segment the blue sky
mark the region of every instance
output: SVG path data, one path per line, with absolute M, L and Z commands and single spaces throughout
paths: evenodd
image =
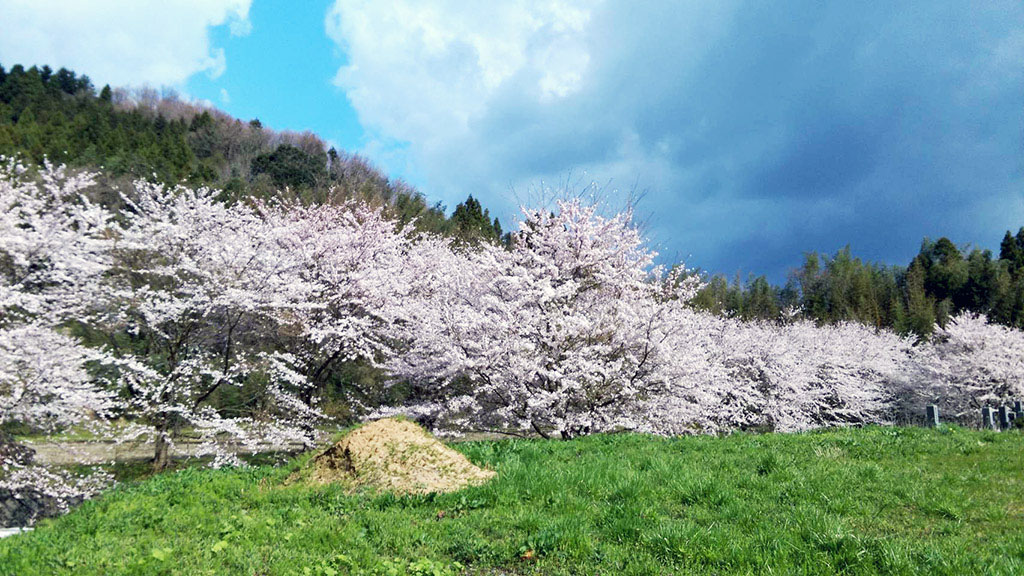
M 279 130 L 312 131 L 340 148 L 358 151 L 364 144 L 363 129 L 343 90 L 331 82 L 337 70 L 345 61 L 343 52 L 325 34 L 324 19 L 331 2 L 255 2 L 249 8 L 250 32 L 243 36 L 232 36 L 227 26 L 211 27 L 212 44 L 223 48 L 229 63 L 222 75 L 213 78 L 206 74 L 191 75 L 183 90 L 193 97 L 208 100 L 220 109 L 242 119 L 259 118 L 264 125 Z
M 1003 0 L 980 3 L 898 2 L 686 2 L 523 0 L 514 2 L 333 0 L 325 2 L 285 2 L 257 0 L 193 0 L 178 2 L 0 0 L 0 63 L 24 62 L 67 66 L 114 85 L 168 85 L 244 119 L 257 118 L 274 129 L 311 130 L 338 147 L 363 153 L 389 174 L 412 182 L 431 200 L 453 206 L 472 192 L 507 224 L 519 204 L 544 195 L 543 188 L 596 182 L 614 200 L 640 190 L 649 236 L 664 258 L 727 274 L 757 272 L 780 282 L 806 251 L 834 252 L 848 243 L 864 258 L 905 265 L 926 235 L 996 249 L 1004 230 L 1024 226 L 1024 2 Z

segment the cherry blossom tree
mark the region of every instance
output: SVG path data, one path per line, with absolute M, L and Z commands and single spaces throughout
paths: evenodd
M 182 431 L 197 435 L 216 464 L 236 463 L 237 448 L 260 449 L 311 443 L 320 414 L 316 393 L 339 365 L 356 360 L 388 372 L 392 381 L 412 384 L 416 404 L 400 408 L 450 426 L 565 437 L 620 428 L 666 434 L 722 432 L 739 429 L 803 430 L 818 427 L 900 422 L 903 415 L 935 402 L 952 418 L 965 418 L 981 406 L 1024 396 L 1024 332 L 988 324 L 982 316 L 958 315 L 928 343 L 915 344 L 891 332 L 851 323 L 821 326 L 800 319 L 781 323 L 747 322 L 695 310 L 688 305 L 701 280 L 682 268 L 659 268 L 628 211 L 604 217 L 597 206 L 578 199 L 559 201 L 555 210 L 527 210 L 510 246 L 463 246 L 398 225 L 383 210 L 357 202 L 310 206 L 293 203 L 222 203 L 215 191 L 139 183 L 117 218 L 85 198 L 92 177 L 49 166 L 36 171 L 0 159 L 0 424 L 15 421 L 45 429 L 98 424 L 111 415 L 130 421 L 129 434 L 154 438 L 154 467 L 164 468 Z M 98 485 L 34 467 L 12 451 L 0 450 L 1 488 L 42 484 L 63 495 L 88 492 Z M 104 344 L 86 347 L 72 336 L 84 332 L 102 336 Z
M 913 356 L 914 382 L 898 391 L 902 411 L 922 415 L 926 404 L 935 404 L 939 406 L 943 419 L 971 423 L 978 422 L 980 408 L 987 406 L 993 407 L 1024 398 L 1024 332 L 988 322 L 985 316 L 965 312 L 954 317 L 943 327 L 937 326 L 930 343 L 918 347 Z
M 102 362 L 105 358 L 103 353 L 81 346 L 75 339 L 35 323 L 0 330 L 0 405 L 0 424 L 19 422 L 50 431 L 72 424 L 96 422 L 95 417 L 109 414 L 116 405 L 111 394 L 99 388 L 85 368 L 89 362 Z
M 309 395 L 322 386 L 333 369 L 346 362 L 363 361 L 375 366 L 390 350 L 393 324 L 408 283 L 406 262 L 411 242 L 409 227 L 403 230 L 380 209 L 355 200 L 341 204 L 305 206 L 292 204 L 263 207 L 262 213 L 279 238 L 278 249 L 287 251 L 296 261 L 297 281 L 306 287 L 305 301 L 293 307 L 287 320 L 293 330 L 280 334 L 279 343 L 290 352 L 297 368 L 310 380 Z
M 410 250 L 410 284 L 399 329 L 406 330 L 407 349 L 392 358 L 388 366 L 397 377 L 439 385 L 440 395 L 400 410 L 430 419 L 443 415 L 445 427 L 485 428 L 568 436 L 615 428 L 672 434 L 756 428 L 789 431 L 828 426 L 894 422 L 896 392 L 913 381 L 913 343 L 893 333 L 851 323 L 823 327 L 802 320 L 783 324 L 749 323 L 697 311 L 686 306 L 699 281 L 682 273 L 668 278 L 652 264 L 653 254 L 645 249 L 627 213 L 610 218 L 601 218 L 594 207 L 576 201 L 560 203 L 558 212 L 528 211 L 510 251 L 488 246 L 466 253 L 437 239 L 421 240 Z
M 803 320 L 785 324 L 777 324 L 716 317 L 704 312 L 686 311 L 673 340 L 674 350 L 689 350 L 691 358 L 684 362 L 690 371 L 678 375 L 668 393 L 658 396 L 652 405 L 649 431 L 675 433 L 690 431 L 722 431 L 751 428 L 790 431 L 822 427 L 891 422 L 894 417 L 893 392 L 909 380 L 912 342 L 888 331 L 853 323 L 819 326 Z
M 114 400 L 86 370 L 86 364 L 104 361 L 104 354 L 84 347 L 62 331 L 69 323 L 81 321 L 96 313 L 102 301 L 99 283 L 109 264 L 110 213 L 89 203 L 81 192 L 93 184 L 92 174 L 70 174 L 66 168 L 45 165 L 35 172 L 11 159 L 0 158 L 0 425 L 13 421 L 50 431 L 73 424 L 99 425 L 115 404 Z M 25 491 L 39 492 L 55 498 L 62 505 L 75 498 L 90 495 L 110 479 L 101 475 L 81 476 L 46 470 L 31 463 L 31 452 L 8 444 L 0 447 L 1 487 L 17 495 Z
M 97 286 L 108 265 L 109 232 L 111 215 L 105 210 L 90 203 L 82 192 L 94 183 L 93 175 L 87 173 L 71 174 L 66 168 L 47 164 L 36 172 L 10 159 L 0 157 L 0 249 L 3 278 L 0 287 L 0 321 L 5 323 L 33 321 L 51 326 L 91 312 L 97 301 Z
M 608 429 L 653 387 L 663 384 L 669 351 L 664 345 L 671 327 L 669 311 L 689 299 L 696 292 L 696 281 L 663 281 L 661 269 L 653 267 L 654 253 L 647 249 L 628 212 L 608 218 L 598 215 L 598 207 L 576 200 L 558 202 L 557 211 L 525 210 L 521 229 L 514 236 L 510 250 L 484 244 L 479 250 L 462 253 L 425 241 L 413 251 L 413 266 L 432 270 L 419 272 L 405 304 L 409 347 L 393 358 L 388 367 L 400 378 L 437 382 L 453 393 L 447 401 L 457 404 L 464 420 L 548 436 L 554 433 L 567 437 Z
M 154 466 L 159 470 L 167 465 L 172 444 L 184 427 L 201 437 L 203 451 L 216 455 L 215 463 L 237 463 L 234 451 L 227 449 L 226 439 L 250 449 L 312 443 L 312 423 L 319 417 L 318 411 L 300 398 L 309 381 L 294 369 L 295 358 L 263 346 L 261 335 L 275 333 L 311 299 L 311 289 L 298 272 L 303 262 L 290 249 L 286 232 L 276 228 L 252 208 L 242 204 L 227 205 L 216 200 L 216 190 L 177 188 L 139 182 L 133 199 L 128 201 L 127 222 L 113 250 L 115 260 L 114 291 L 118 302 L 107 319 L 106 329 L 118 333 L 117 346 L 112 350 L 123 386 L 127 416 L 141 426 L 138 433 L 151 435 L 155 442 Z M 248 392 L 251 397 L 242 414 L 230 415 L 213 404 L 216 394 L 227 388 Z
M 50 432 L 72 425 L 81 425 L 103 435 L 108 433 L 104 421 L 116 404 L 115 399 L 98 385 L 85 369 L 86 364 L 103 361 L 103 354 L 82 346 L 74 339 L 38 324 L 28 324 L 0 330 L 0 425 L 12 422 L 28 424 L 37 429 Z M 111 477 L 103 472 L 76 473 L 48 469 L 33 462 L 31 451 L 10 443 L 5 445 L 0 437 L 0 489 L 10 491 L 17 499 L 28 493 L 42 494 L 51 499 L 58 507 L 66 509 L 70 502 L 92 496 L 111 483 Z

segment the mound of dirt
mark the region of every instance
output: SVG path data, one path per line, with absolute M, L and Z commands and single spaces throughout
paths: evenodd
M 495 472 L 477 467 L 461 454 L 444 445 L 416 424 L 405 420 L 383 419 L 365 425 L 354 430 L 312 460 L 308 480 L 314 483 L 344 482 L 399 493 L 452 492 L 469 486 L 482 484 L 494 476 Z

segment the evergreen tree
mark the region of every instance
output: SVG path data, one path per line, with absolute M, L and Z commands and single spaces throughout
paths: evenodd
M 451 217 L 452 234 L 462 242 L 472 244 L 482 241 L 491 242 L 499 241 L 503 236 L 498 218 L 491 219 L 488 210 L 483 208 L 479 201 L 471 195 L 465 201 L 457 205 Z
M 743 315 L 744 319 L 776 319 L 779 314 L 778 296 L 775 290 L 764 276 L 759 276 L 747 284 Z
M 900 324 L 896 326 L 897 331 L 904 334 L 916 334 L 920 340 L 929 338 L 933 330 L 936 320 L 934 299 L 928 297 L 925 291 L 925 277 L 926 273 L 923 266 L 919 261 L 915 261 L 906 272 L 905 279 L 905 290 L 906 312 Z
M 254 177 L 264 174 L 268 175 L 276 186 L 302 187 L 313 188 L 326 174 L 326 153 L 324 157 L 324 161 L 311 155 L 296 147 L 285 144 L 278 147 L 273 153 L 258 155 L 252 164 L 251 172 Z
M 998 271 L 998 267 L 992 259 L 992 253 L 987 250 L 974 249 L 967 258 L 967 277 L 958 299 L 962 304 L 962 309 L 988 312 L 993 306 L 996 294 L 996 286 Z

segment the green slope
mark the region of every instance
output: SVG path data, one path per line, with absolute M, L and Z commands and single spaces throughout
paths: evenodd
M 661 439 L 635 435 L 592 437 L 574 441 L 508 441 L 457 444 L 473 461 L 499 471 L 491 483 L 450 495 L 418 497 L 346 493 L 342 487 L 313 488 L 281 485 L 292 467 L 212 471 L 192 469 L 126 485 L 58 520 L 43 522 L 34 533 L 0 540 L 0 574 L 442 574 L 446 573 L 645 574 L 1024 574 L 1024 436 L 1016 432 L 874 428 L 802 434 Z

